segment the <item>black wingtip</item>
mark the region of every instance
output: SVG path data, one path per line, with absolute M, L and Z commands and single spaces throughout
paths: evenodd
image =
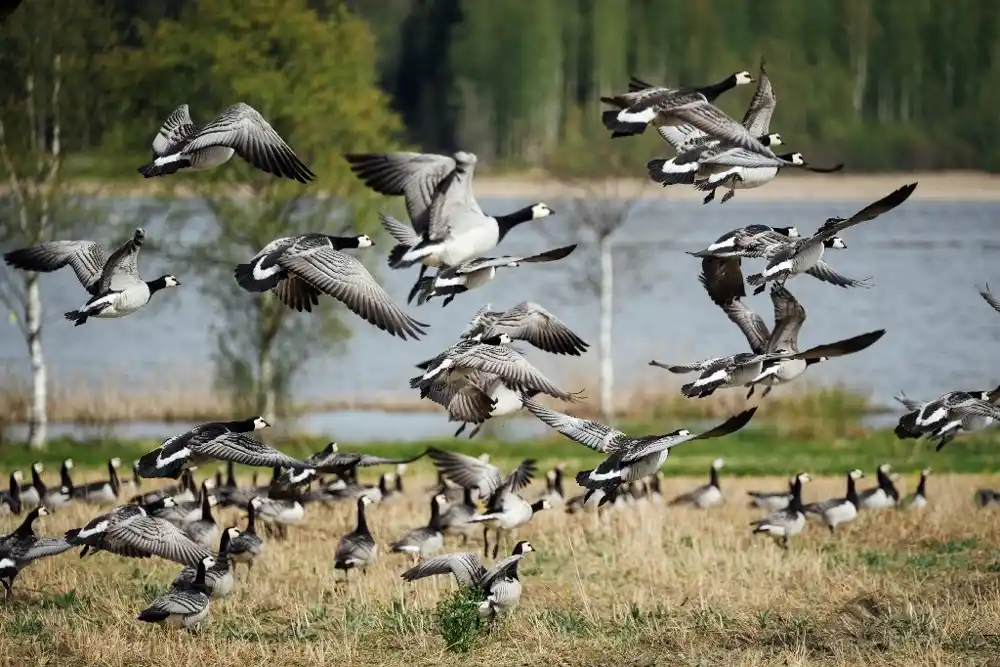
M 619 111 L 613 110 L 609 110 L 602 113 L 602 122 L 607 129 L 612 130 L 612 138 L 616 138 L 626 136 L 634 136 L 644 133 L 648 124 L 644 123 L 625 122 L 618 120 Z

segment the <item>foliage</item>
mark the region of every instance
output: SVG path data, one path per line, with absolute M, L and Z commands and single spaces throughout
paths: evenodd
M 482 622 L 478 615 L 478 608 L 485 598 L 483 591 L 475 587 L 460 587 L 449 596 L 443 597 L 436 606 L 436 615 L 438 619 L 441 635 L 444 640 L 447 650 L 464 653 L 469 652 L 473 647 L 479 633 Z

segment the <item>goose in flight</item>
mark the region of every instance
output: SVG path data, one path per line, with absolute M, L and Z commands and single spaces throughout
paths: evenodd
M 260 416 L 238 421 L 205 423 L 165 440 L 161 445 L 139 459 L 138 464 L 140 475 L 146 478 L 166 477 L 178 479 L 183 471 L 214 460 L 227 461 L 249 466 L 293 468 L 297 470 L 308 469 L 309 465 L 280 452 L 261 442 L 251 438 L 245 434 L 271 426 Z
M 69 265 L 82 285 L 93 297 L 81 308 L 66 313 L 65 317 L 79 326 L 87 322 L 88 318 L 119 318 L 135 312 L 148 303 L 152 295 L 162 289 L 179 286 L 180 282 L 173 275 L 165 275 L 153 281 L 143 281 L 139 276 L 137 263 L 139 252 L 145 240 L 145 231 L 137 227 L 130 239 L 120 246 L 108 257 L 100 245 L 92 241 L 56 241 L 42 243 L 5 253 L 4 258 L 7 264 L 22 271 L 51 272 Z
M 779 281 L 783 283 L 787 280 L 812 268 L 824 257 L 825 243 L 847 228 L 872 220 L 897 207 L 907 200 L 916 188 L 917 182 L 903 186 L 859 211 L 849 218 L 830 218 L 811 237 L 803 238 L 779 248 L 768 257 L 769 261 L 767 268 L 761 273 L 748 276 L 747 282 L 756 288 L 755 294 L 761 293 L 768 282 Z
M 894 432 L 899 439 L 924 438 L 937 439 L 936 451 L 940 451 L 944 446 L 962 432 L 974 432 L 985 428 L 1000 418 L 1000 386 L 991 391 L 953 391 L 943 394 L 932 401 L 922 402 L 910 399 L 904 394 L 897 395 L 895 399 L 911 411 L 900 418 Z
M 183 103 L 164 122 L 153 141 L 153 161 L 137 170 L 146 178 L 171 174 L 181 170 L 200 171 L 217 167 L 228 161 L 235 153 L 254 167 L 264 172 L 303 183 L 313 180 L 315 176 L 264 118 L 251 106 L 241 102 L 224 109 L 214 120 L 199 130 L 191 118 L 188 105 Z
M 993 295 L 987 283 L 984 288 L 980 290 L 980 294 L 987 303 L 996 311 L 1000 312 L 1000 299 Z
M 502 216 L 490 216 L 483 212 L 474 195 L 472 184 L 477 155 L 459 150 L 451 156 L 426 153 L 401 152 L 397 153 L 349 154 L 344 156 L 355 175 L 374 191 L 387 196 L 403 196 L 412 227 L 385 214 L 380 216 L 383 225 L 398 244 L 389 253 L 389 266 L 394 269 L 404 269 L 418 263 L 422 265 L 418 279 L 423 278 L 428 267 L 450 267 L 489 254 L 514 228 L 524 223 L 552 215 L 555 211 L 542 201 Z M 415 283 L 408 300 L 415 296 L 419 283 Z
M 39 558 L 60 554 L 72 548 L 63 538 L 44 538 L 36 536 L 33 525 L 38 518 L 50 514 L 44 506 L 39 506 L 31 510 L 19 526 L 11 534 L 0 537 L 0 584 L 5 588 L 5 599 L 11 595 L 13 583 L 19 572 Z
M 573 244 L 529 256 L 480 257 L 455 266 L 440 269 L 435 276 L 419 279 L 416 297 L 419 305 L 436 296 L 446 296 L 441 307 L 447 306 L 457 295 L 487 284 L 495 278 L 498 268 L 517 267 L 523 264 L 542 263 L 560 260 L 572 253 L 577 246 Z
M 535 302 L 523 301 L 503 311 L 492 311 L 490 303 L 476 313 L 461 335 L 463 339 L 484 339 L 506 333 L 511 339 L 524 341 L 539 349 L 553 354 L 579 356 L 590 346 L 553 314 Z
M 407 316 L 378 283 L 360 261 L 341 250 L 350 247 L 368 247 L 374 244 L 368 236 L 340 237 L 313 233 L 277 239 L 268 244 L 248 262 L 237 266 L 234 274 L 237 282 L 244 289 L 251 292 L 262 292 L 272 288 L 281 302 L 293 310 L 311 312 L 313 305 L 317 305 L 320 292 L 340 301 L 353 312 L 381 330 L 403 339 L 418 338 L 425 333 L 426 325 Z
M 604 489 L 630 483 L 656 473 L 668 459 L 672 448 L 690 441 L 715 438 L 731 434 L 744 427 L 751 419 L 756 411 L 755 407 L 737 414 L 716 427 L 698 434 L 682 429 L 660 435 L 630 436 L 621 431 L 595 421 L 578 418 L 549 409 L 525 396 L 524 406 L 544 423 L 568 438 L 608 457 L 596 468 L 578 473 L 575 480 L 582 486 L 590 490 Z

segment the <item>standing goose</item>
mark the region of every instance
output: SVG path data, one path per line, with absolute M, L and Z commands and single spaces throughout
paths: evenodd
M 881 463 L 876 470 L 877 478 L 877 486 L 863 491 L 858 494 L 860 508 L 869 509 L 885 509 L 897 506 L 899 499 L 899 493 L 894 484 L 891 475 L 891 466 L 887 463 Z
M 110 458 L 107 465 L 108 479 L 73 487 L 73 496 L 89 503 L 100 504 L 115 502 L 120 494 L 121 486 L 118 471 L 122 461 L 118 457 Z
M 377 558 L 377 545 L 366 522 L 366 507 L 374 502 L 368 495 L 360 495 L 357 500 L 357 523 L 355 529 L 342 536 L 338 543 L 334 560 L 334 568 L 345 571 L 345 582 L 348 577 L 348 570 L 357 568 L 364 572 L 367 567 L 375 562 Z
M 8 515 L 20 515 L 22 511 L 23 505 L 20 488 L 20 483 L 23 477 L 21 471 L 14 471 L 9 478 L 9 488 L 7 492 L 0 492 L 0 517 Z
M 141 476 L 149 478 L 166 477 L 177 479 L 184 470 L 215 460 L 235 462 L 242 465 L 267 467 L 282 466 L 298 470 L 310 467 L 244 434 L 271 426 L 260 416 L 238 421 L 205 423 L 166 440 L 159 447 L 139 458 Z
M 442 507 L 446 501 L 444 495 L 438 494 L 431 499 L 431 513 L 429 521 L 426 526 L 413 529 L 400 539 L 392 543 L 391 548 L 392 553 L 405 553 L 410 554 L 417 558 L 425 558 L 439 551 L 443 545 L 443 537 L 441 517 Z
M 493 618 L 510 612 L 518 605 L 522 590 L 518 572 L 518 564 L 523 556 L 534 550 L 528 541 L 521 541 L 516 544 L 510 556 L 498 562 L 488 571 L 476 555 L 468 552 L 443 555 L 428 559 L 404 572 L 401 576 L 405 581 L 413 581 L 429 576 L 443 574 L 453 574 L 458 584 L 467 587 L 477 587 L 485 593 L 486 599 L 479 605 L 478 614 L 480 618 Z
M 254 167 L 267 173 L 305 183 L 316 177 L 264 118 L 251 106 L 241 102 L 225 108 L 214 120 L 199 130 L 191 119 L 188 104 L 182 104 L 164 122 L 153 141 L 153 161 L 137 169 L 146 178 L 171 174 L 181 170 L 200 171 L 220 166 L 236 154 Z
M 461 335 L 463 339 L 481 340 L 498 336 L 505 332 L 513 341 L 524 341 L 539 349 L 553 354 L 562 355 L 581 356 L 590 346 L 553 314 L 535 302 L 523 301 L 503 311 L 492 311 L 490 304 L 479 310 Z M 426 366 L 422 364 L 417 366 L 426 370 Z
M 719 504 L 723 501 L 724 497 L 719 482 L 719 471 L 724 465 L 724 459 L 716 458 L 712 463 L 710 469 L 710 479 L 708 483 L 676 497 L 669 502 L 670 506 L 685 505 L 701 509 L 706 509 Z
M 42 462 L 32 462 L 31 469 L 31 473 L 32 479 L 30 483 L 20 485 L 19 492 L 22 505 L 26 507 L 33 507 L 43 504 L 47 489 L 40 475 L 44 470 Z
M 212 497 L 206 484 L 202 485 L 200 515 L 195 521 L 185 522 L 182 528 L 183 532 L 195 543 L 207 549 L 211 547 L 218 538 L 219 530 L 212 512 Z
M 215 563 L 208 568 L 205 573 L 205 585 L 210 598 L 224 598 L 230 594 L 234 586 L 234 580 L 230 565 L 229 544 L 240 535 L 240 531 L 234 526 L 229 526 L 222 532 L 218 554 L 215 558 Z M 175 589 L 189 586 L 194 583 L 197 576 L 197 567 L 187 566 L 176 577 L 172 585 Z
M 278 499 L 270 497 L 266 498 L 259 498 L 258 517 L 270 527 L 276 527 L 278 539 L 285 539 L 287 535 L 287 527 L 301 522 L 305 515 L 305 508 L 297 497 Z
M 318 296 L 322 293 L 337 299 L 353 312 L 381 330 L 403 339 L 418 338 L 425 333 L 426 325 L 407 316 L 378 283 L 360 261 L 341 250 L 348 247 L 367 247 L 373 244 L 368 236 L 342 238 L 315 233 L 277 239 L 268 244 L 247 263 L 238 265 L 235 270 L 235 278 L 242 288 L 251 292 L 262 292 L 272 288 L 282 303 L 297 311 L 311 312 L 312 306 L 318 304 Z
M 357 154 L 345 156 L 353 171 L 369 188 L 383 195 L 404 197 L 412 228 L 386 215 L 381 216 L 383 225 L 398 243 L 389 254 L 389 267 L 400 270 L 421 262 L 420 279 L 428 267 L 454 266 L 487 254 L 501 242 L 509 232 L 520 224 L 552 215 L 554 211 L 542 201 L 504 216 L 491 216 L 483 213 L 471 188 L 477 156 L 460 150 L 451 157 L 441 155 L 413 153 Z M 408 300 L 412 300 L 417 288 L 415 284 Z
M 735 122 L 712 104 L 721 94 L 739 85 L 745 85 L 755 81 L 749 72 L 744 70 L 736 73 L 717 83 L 701 87 L 683 87 L 674 89 L 649 85 L 634 78 L 627 93 L 610 97 L 600 97 L 601 101 L 617 108 L 602 112 L 602 121 L 606 128 L 612 131 L 612 138 L 642 134 L 651 122 L 659 126 L 677 126 L 690 125 L 712 138 L 730 141 L 748 147 L 759 147 L 769 153 L 741 124 Z
M 753 534 L 766 534 L 778 540 L 783 549 L 787 551 L 789 539 L 802 531 L 805 525 L 805 516 L 802 501 L 802 487 L 804 483 L 808 483 L 811 479 L 807 473 L 800 472 L 792 480 L 790 498 L 787 507 L 774 511 L 765 518 L 751 522 L 753 529 Z
M 210 551 L 194 543 L 179 529 L 168 521 L 150 515 L 156 508 L 173 504 L 174 500 L 167 498 L 146 506 L 132 504 L 120 506 L 91 520 L 84 527 L 67 531 L 66 540 L 74 546 L 84 546 L 80 557 L 103 550 L 130 558 L 144 558 L 155 556 L 185 565 L 195 565 L 204 558 L 211 555 Z
M 747 276 L 748 283 L 757 288 L 755 293 L 761 293 L 768 282 L 779 281 L 783 284 L 787 280 L 812 268 L 823 258 L 826 241 L 834 237 L 847 228 L 872 220 L 902 204 L 911 196 L 918 183 L 912 183 L 902 187 L 859 211 L 849 218 L 830 218 L 810 237 L 802 239 L 776 250 L 769 258 L 768 266 L 762 273 Z
M 993 295 L 987 283 L 984 288 L 980 290 L 980 294 L 987 303 L 996 311 L 1000 312 L 1000 299 L 999 299 Z
M 747 493 L 750 497 L 749 507 L 763 509 L 769 512 L 775 512 L 787 508 L 791 500 L 792 493 L 792 489 L 795 483 L 795 476 L 789 480 L 789 486 L 788 491 L 772 492 L 756 491 L 748 490 Z
M 145 240 L 145 231 L 141 228 L 136 228 L 132 237 L 107 257 L 103 248 L 93 241 L 57 241 L 42 243 L 5 253 L 4 258 L 7 264 L 22 271 L 51 272 L 70 265 L 82 285 L 93 296 L 86 304 L 77 310 L 66 312 L 65 317 L 77 326 L 84 324 L 90 317 L 103 318 L 119 318 L 135 312 L 148 303 L 152 295 L 162 289 L 179 286 L 180 282 L 173 275 L 165 275 L 153 281 L 143 281 L 139 276 L 137 262 L 139 252 Z
M 523 264 L 544 263 L 563 259 L 573 252 L 577 246 L 573 244 L 529 256 L 478 257 L 455 266 L 440 269 L 435 276 L 418 279 L 416 299 L 419 306 L 436 296 L 445 296 L 441 307 L 447 306 L 457 295 L 487 284 L 495 278 L 498 268 L 509 267 L 517 267 Z
M 48 515 L 47 509 L 42 505 L 31 510 L 16 530 L 10 534 L 0 538 L 0 582 L 5 590 L 5 597 L 9 597 L 12 592 L 13 581 L 20 571 L 39 558 L 60 554 L 70 549 L 71 545 L 61 538 L 40 538 L 34 533 L 33 523 L 40 517 Z
M 838 525 L 852 521 L 858 516 L 859 500 L 856 488 L 856 481 L 864 477 L 863 472 L 854 468 L 847 475 L 847 489 L 844 497 L 814 503 L 804 506 L 803 510 L 807 516 L 813 516 L 822 520 L 827 526 L 832 535 Z
M 168 593 L 157 598 L 136 617 L 140 621 L 154 623 L 166 623 L 179 627 L 188 628 L 197 624 L 208 615 L 210 604 L 209 590 L 206 583 L 207 571 L 216 564 L 216 559 L 211 555 L 207 555 L 198 562 L 195 576 L 192 582 L 172 587 Z
M 577 483 L 590 490 L 617 487 L 656 473 L 668 459 L 672 448 L 689 441 L 715 438 L 733 433 L 747 424 L 757 409 L 752 408 L 736 415 L 717 427 L 696 435 L 685 429 L 660 435 L 630 436 L 618 430 L 598 422 L 574 417 L 548 409 L 527 397 L 524 402 L 526 408 L 543 422 L 568 438 L 598 452 L 608 455 L 604 462 L 593 469 L 580 472 L 576 477 Z
M 262 504 L 262 498 L 254 497 L 249 501 L 247 509 L 248 515 L 246 529 L 230 540 L 228 552 L 231 560 L 235 563 L 245 563 L 251 569 L 256 558 L 263 553 L 264 545 L 263 540 L 256 534 L 256 516 Z
M 471 488 L 463 488 L 461 502 L 449 502 L 448 507 L 441 517 L 442 532 L 446 535 L 461 536 L 461 546 L 467 544 L 469 536 L 475 531 L 476 526 L 471 520 L 478 512 L 478 508 L 474 502 Z
M 42 495 L 43 499 L 42 504 L 51 510 L 65 505 L 73 500 L 74 485 L 70 471 L 74 468 L 74 463 L 71 458 L 64 459 L 60 467 L 60 482 L 58 488 L 46 489 Z
M 931 474 L 931 468 L 924 468 L 921 473 L 918 486 L 914 494 L 907 499 L 907 507 L 918 509 L 922 509 L 928 505 L 928 500 L 926 490 L 927 477 Z

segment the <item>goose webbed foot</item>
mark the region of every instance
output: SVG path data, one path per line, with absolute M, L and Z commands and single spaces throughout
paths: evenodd
M 703 200 L 703 205 L 705 204 L 709 204 L 714 199 L 715 195 L 715 191 L 714 189 L 710 191 L 709 192 Z

